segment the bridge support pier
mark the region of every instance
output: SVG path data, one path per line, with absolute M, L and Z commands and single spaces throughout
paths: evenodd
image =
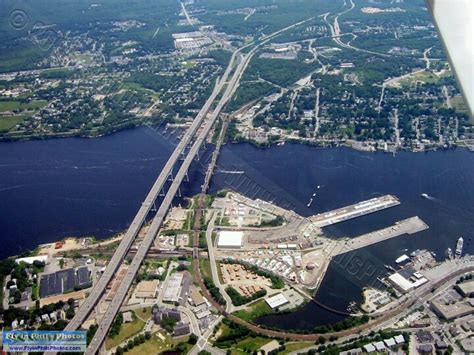
M 185 181 L 187 182 L 191 181 L 189 179 L 188 173 L 186 170 L 185 177 Z
M 174 180 L 172 172 L 170 172 L 169 179 L 169 181 L 173 182 Z
M 180 189 L 180 187 L 178 187 L 178 197 L 182 197 Z
M 159 196 L 161 197 L 164 197 L 165 195 L 163 188 L 160 190 Z

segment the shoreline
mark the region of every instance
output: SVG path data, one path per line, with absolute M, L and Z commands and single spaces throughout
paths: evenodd
M 335 148 L 344 147 L 352 149 L 356 151 L 371 153 L 381 152 L 389 154 L 395 154 L 399 152 L 424 153 L 428 152 L 452 150 L 459 148 L 465 148 L 474 152 L 474 147 L 470 148 L 464 140 L 457 143 L 451 143 L 447 146 L 434 143 L 426 149 L 413 149 L 401 147 L 396 149 L 384 149 L 378 148 L 378 144 L 389 143 L 393 142 L 384 142 L 344 140 L 310 141 L 296 138 L 280 139 L 274 141 L 258 142 L 253 139 L 239 137 L 236 140 L 232 138 L 226 142 L 232 144 L 247 143 L 257 148 L 262 149 L 271 148 L 277 146 L 282 146 L 287 143 L 296 144 L 322 149 L 327 148 Z M 98 132 L 86 132 L 78 131 L 54 133 L 44 133 L 46 134 L 35 133 L 17 136 L 0 136 L 0 143 L 10 143 L 30 141 L 43 141 L 57 139 L 77 138 L 92 139 L 97 139 L 102 138 L 133 129 L 141 128 L 147 126 L 142 122 L 128 122 L 123 124 L 132 126 L 126 127 L 116 127 L 106 132 L 96 131 Z

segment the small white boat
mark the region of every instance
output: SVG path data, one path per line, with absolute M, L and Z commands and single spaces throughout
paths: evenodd
M 405 254 L 402 255 L 395 260 L 396 263 L 398 264 L 403 262 L 407 260 L 409 260 L 409 256 Z
M 423 193 L 422 192 L 421 197 L 428 199 L 429 197 L 429 195 L 425 193 Z
M 455 255 L 458 259 L 461 256 L 463 248 L 463 239 L 464 238 L 460 237 L 457 242 L 455 251 Z
M 316 193 L 312 193 L 314 194 L 311 196 L 315 197 L 316 195 Z
M 313 202 L 313 199 L 311 198 L 307 205 L 307 207 L 310 207 L 312 202 Z
M 321 186 L 319 185 L 318 184 L 317 189 L 320 189 Z

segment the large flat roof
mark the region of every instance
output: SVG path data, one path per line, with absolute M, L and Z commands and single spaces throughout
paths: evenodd
M 218 237 L 218 241 L 217 246 L 220 247 L 240 247 L 242 246 L 243 236 L 243 232 L 239 231 L 220 231 Z
M 270 297 L 265 300 L 268 305 L 273 309 L 285 304 L 289 302 L 287 298 L 281 293 L 274 296 Z
M 474 280 L 470 280 L 472 281 L 463 282 L 457 285 L 457 286 L 463 293 L 467 294 L 474 293 Z
M 179 293 L 181 289 L 181 285 L 183 278 L 183 274 L 181 273 L 175 273 L 170 276 L 166 289 L 164 290 L 163 299 L 165 301 L 175 302 L 178 301 L 179 297 Z

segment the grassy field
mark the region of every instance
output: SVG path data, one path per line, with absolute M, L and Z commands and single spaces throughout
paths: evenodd
M 0 131 L 5 131 L 9 130 L 14 127 L 25 119 L 25 116 L 10 116 L 6 117 L 0 117 Z
M 251 352 L 259 350 L 262 346 L 270 342 L 272 340 L 268 338 L 259 337 L 251 338 L 253 337 L 249 337 L 244 339 L 237 343 L 234 347 L 241 349 L 247 352 Z
M 451 103 L 453 107 L 456 111 L 465 112 L 467 112 L 467 107 L 463 98 L 461 95 L 458 95 L 451 98 Z
M 203 278 L 208 278 L 212 279 L 212 275 L 211 270 L 210 261 L 206 259 L 200 259 L 200 265 L 201 271 Z
M 123 324 L 121 328 L 120 333 L 113 338 L 107 338 L 106 343 L 106 349 L 113 348 L 121 343 L 125 340 L 130 338 L 141 331 L 144 328 L 145 322 L 139 318 L 135 318 L 133 322 Z
M 249 322 L 254 322 L 254 320 L 261 316 L 269 314 L 271 314 L 274 312 L 272 310 L 264 300 L 259 300 L 248 307 L 247 309 L 238 311 L 234 313 L 234 315 L 240 318 Z
M 10 101 L 0 101 L 0 112 L 2 112 L 11 111 L 15 109 L 24 110 L 36 110 L 43 107 L 47 104 L 47 101 L 42 100 L 38 100 L 32 101 L 29 103 L 22 103 L 18 101 L 12 100 Z
M 306 348 L 307 347 L 314 345 L 314 342 L 307 342 L 301 341 L 303 342 L 296 342 L 286 343 L 286 349 L 280 353 L 278 354 L 283 355 L 288 354 L 291 352 Z
M 152 308 L 150 307 L 146 307 L 135 311 L 135 315 L 142 320 L 146 322 L 147 320 L 151 318 L 152 314 Z
M 428 83 L 437 83 L 440 79 L 441 78 L 430 72 L 424 71 L 410 76 L 401 80 L 400 83 L 403 87 L 408 87 L 413 85 L 417 82 Z
M 126 353 L 132 355 L 153 354 L 157 354 L 170 349 L 174 346 L 169 337 L 170 336 L 165 336 L 164 340 L 155 335 L 151 339 L 140 345 L 135 347 Z

